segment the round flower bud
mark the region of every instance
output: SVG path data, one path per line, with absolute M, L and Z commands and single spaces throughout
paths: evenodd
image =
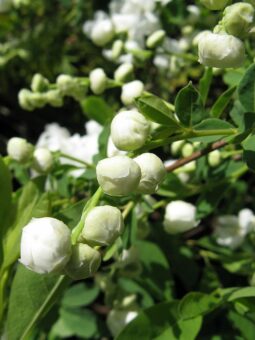
M 222 21 L 220 23 L 226 32 L 231 35 L 235 36 L 242 39 L 246 37 L 252 27 L 254 15 L 254 9 L 252 5 L 247 3 L 243 3 L 239 2 L 225 8 Z
M 59 90 L 57 89 L 53 89 L 55 90 L 49 90 L 45 95 L 46 100 L 48 104 L 52 105 L 54 107 L 61 107 L 63 104 L 63 98 Z
M 46 105 L 47 101 L 45 94 L 46 93 L 32 92 L 31 91 L 29 98 L 30 102 L 34 109 L 39 108 L 41 108 Z
M 31 102 L 31 96 L 32 92 L 26 89 L 23 89 L 19 91 L 18 96 L 19 105 L 25 110 L 31 111 L 35 108 L 34 107 Z
M 114 75 L 114 79 L 119 82 L 123 82 L 125 81 L 132 76 L 134 70 L 133 65 L 134 64 L 128 63 L 123 63 L 115 70 Z
M 221 158 L 221 154 L 219 150 L 215 150 L 210 153 L 209 152 L 208 158 L 208 162 L 211 167 L 216 167 L 220 164 Z
M 141 172 L 141 179 L 138 186 L 137 190 L 139 193 L 148 194 L 152 194 L 156 192 L 160 183 L 161 183 L 166 175 L 166 170 L 163 163 L 160 158 L 155 155 L 151 153 L 145 153 L 133 159 L 140 166 Z
M 97 68 L 90 72 L 89 76 L 90 82 L 90 87 L 93 93 L 98 94 L 100 94 L 104 92 L 107 86 L 107 77 L 103 69 L 101 68 Z
M 122 88 L 121 96 L 121 100 L 125 105 L 129 105 L 133 104 L 135 99 L 141 95 L 144 89 L 144 85 L 141 81 L 137 80 L 135 80 L 133 81 L 123 85 Z
M 172 155 L 176 156 L 180 151 L 184 143 L 184 142 L 182 139 L 181 141 L 177 141 L 172 143 L 171 146 L 171 151 Z
M 113 119 L 111 125 L 111 137 L 114 144 L 118 149 L 126 151 L 132 151 L 137 149 L 144 145 L 149 135 L 150 131 L 150 125 L 146 118 L 136 110 L 129 110 L 127 111 L 122 111 L 117 114 Z
M 10 158 L 22 163 L 26 162 L 31 158 L 33 149 L 33 146 L 24 139 L 22 138 L 17 137 L 13 137 L 8 141 L 7 148 L 7 152 L 10 157 Z
M 231 248 L 231 249 L 235 249 L 237 248 L 243 243 L 245 235 L 242 232 L 239 223 L 238 219 L 236 216 L 228 215 L 222 215 L 224 216 L 220 216 L 215 219 L 214 224 L 214 236 L 216 239 L 216 241 L 219 245 Z
M 124 222 L 120 210 L 114 207 L 108 205 L 96 207 L 90 211 L 85 220 L 84 227 L 82 231 L 81 236 L 88 244 L 95 245 L 106 246 L 110 245 L 122 234 L 124 227 Z
M 44 77 L 40 74 L 35 74 L 32 79 L 31 86 L 32 91 L 35 92 L 43 92 L 47 90 L 49 86 L 49 81 Z
M 33 166 L 37 172 L 38 171 L 40 173 L 46 173 L 52 168 L 53 162 L 53 157 L 51 152 L 46 148 L 38 148 L 34 151 L 33 156 L 33 162 L 34 160 Z
M 62 74 L 63 75 L 59 75 L 56 81 L 58 88 L 63 96 L 67 95 L 72 97 L 77 100 L 82 100 L 85 96 L 87 90 L 87 86 L 86 84 L 82 84 L 78 78 L 75 78 L 68 75 Z
M 107 158 L 100 161 L 96 167 L 97 179 L 100 185 L 105 193 L 111 196 L 122 196 L 129 195 L 137 189 L 141 176 L 141 172 L 140 168 L 137 163 L 133 160 L 126 156 L 116 156 L 111 158 Z
M 40 274 L 47 273 L 56 273 L 61 271 L 69 260 L 71 253 L 71 234 L 69 228 L 61 221 L 57 219 L 49 217 L 42 218 L 34 218 L 22 229 L 20 262 L 29 269 Z
M 111 21 L 112 20 L 106 19 L 96 22 L 92 29 L 91 34 L 91 38 L 94 44 L 98 46 L 103 46 L 105 45 L 112 40 L 115 34 L 114 27 Z
M 70 260 L 67 264 L 65 268 L 66 274 L 74 280 L 80 280 L 85 279 L 94 275 L 97 271 L 101 263 L 101 256 L 98 250 L 92 248 L 86 244 L 78 243 L 72 247 L 72 254 Z
M 199 221 L 196 221 L 196 207 L 189 203 L 182 201 L 173 201 L 166 206 L 166 210 L 164 218 L 164 228 L 167 233 L 171 234 L 175 234 L 184 232 L 190 230 L 198 225 Z
M 240 67 L 243 63 L 245 59 L 245 50 L 244 45 L 241 40 L 233 36 L 226 34 L 206 33 L 199 41 L 198 47 L 199 53 L 199 62 L 205 66 L 221 68 L 236 68 Z
M 122 52 L 124 45 L 122 40 L 118 40 L 114 41 L 114 42 L 112 46 L 112 58 L 115 59 L 119 58 Z
M 191 156 L 194 151 L 194 148 L 192 144 L 190 143 L 186 143 L 182 148 L 182 155 L 183 157 L 187 157 Z
M 149 48 L 155 48 L 162 44 L 166 35 L 166 32 L 163 30 L 157 30 L 148 37 L 146 41 L 146 46 Z
M 230 0 L 200 0 L 202 4 L 206 7 L 211 10 L 220 10 L 226 7 L 226 6 L 229 1 Z

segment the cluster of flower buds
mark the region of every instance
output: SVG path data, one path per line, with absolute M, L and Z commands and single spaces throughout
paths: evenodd
M 220 10 L 224 9 L 229 2 L 229 0 L 200 0 L 202 4 L 206 7 L 211 10 Z
M 159 185 L 163 180 L 166 174 L 166 171 L 163 163 L 157 156 L 151 153 L 144 153 L 137 157 L 132 159 L 125 155 L 119 154 L 115 156 L 101 160 L 98 164 L 96 169 L 98 182 L 106 194 L 113 196 L 125 196 L 134 193 L 152 194 L 156 192 Z M 112 121 L 111 126 L 111 131 L 110 140 L 116 148 L 116 150 L 125 151 L 133 151 L 142 147 L 146 142 L 150 133 L 151 125 L 149 121 L 141 114 L 136 109 L 131 110 L 122 111 L 117 114 Z
M 26 163 L 31 162 L 31 167 L 39 173 L 48 173 L 51 169 L 53 165 L 53 156 L 51 152 L 46 148 L 38 148 L 34 149 L 33 145 L 29 144 L 25 139 L 17 137 L 13 137 L 8 141 L 7 148 L 7 153 L 10 158 L 22 164 Z
M 22 89 L 19 93 L 18 97 L 20 105 L 23 109 L 31 111 L 37 108 L 41 108 L 47 104 L 51 105 L 55 107 L 61 107 L 63 104 L 64 96 L 69 96 L 73 98 L 78 101 L 84 99 L 87 91 L 89 82 L 87 78 L 82 78 L 72 77 L 68 75 L 63 74 L 58 76 L 56 80 L 56 84 L 50 84 L 48 80 L 40 74 L 35 74 L 32 80 L 31 85 L 31 90 L 26 89 Z
M 120 210 L 115 207 L 109 206 L 101 206 L 91 209 L 85 219 L 84 224 L 78 243 L 72 245 L 70 228 L 61 221 L 52 217 L 36 218 L 32 219 L 23 229 L 22 233 L 21 244 L 20 262 L 32 271 L 42 274 L 51 273 L 66 274 L 74 280 L 80 280 L 94 275 L 98 269 L 101 263 L 101 255 L 97 247 L 111 245 L 122 233 L 124 229 L 124 222 Z
M 245 59 L 245 49 L 244 44 L 241 39 L 244 39 L 249 33 L 253 25 L 254 15 L 254 8 L 251 4 L 239 2 L 225 8 L 222 19 L 215 28 L 213 32 L 206 32 L 198 39 L 199 61 L 200 63 L 206 66 L 220 68 L 237 68 L 241 66 Z M 209 9 L 223 9 L 226 5 L 228 1 L 212 1 L 202 1 Z

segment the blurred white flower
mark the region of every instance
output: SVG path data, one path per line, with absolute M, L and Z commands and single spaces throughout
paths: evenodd
M 114 337 L 116 337 L 128 323 L 132 321 L 138 314 L 139 313 L 135 310 L 128 310 L 112 309 L 108 315 L 107 318 L 107 325 L 110 331 Z

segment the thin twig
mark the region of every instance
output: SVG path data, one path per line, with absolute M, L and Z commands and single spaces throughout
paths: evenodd
M 166 170 L 169 172 L 171 172 L 189 163 L 190 162 L 200 158 L 200 157 L 204 156 L 217 149 L 219 149 L 227 145 L 227 142 L 223 141 L 218 141 L 207 147 L 205 149 L 194 152 L 191 156 L 185 157 L 178 160 L 172 164 L 168 166 L 166 166 Z

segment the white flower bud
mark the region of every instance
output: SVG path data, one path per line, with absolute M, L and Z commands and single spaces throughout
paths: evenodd
M 44 148 L 38 148 L 34 151 L 33 156 L 33 162 L 34 160 L 33 166 L 37 172 L 38 171 L 40 173 L 46 173 L 52 168 L 53 162 L 53 158 L 52 154 L 48 149 Z
M 144 85 L 141 81 L 137 80 L 135 80 L 133 81 L 123 85 L 122 87 L 121 100 L 125 105 L 129 105 L 133 104 L 135 99 L 141 95 L 144 89 Z
M 133 64 L 129 63 L 123 63 L 115 70 L 114 75 L 114 79 L 119 82 L 123 82 L 125 81 L 132 76 L 134 69 Z
M 190 143 L 186 143 L 182 148 L 182 155 L 183 157 L 187 157 L 191 156 L 194 151 L 194 148 L 192 144 Z
M 144 145 L 149 135 L 150 131 L 150 125 L 144 116 L 134 109 L 135 110 L 122 111 L 117 114 L 113 119 L 111 125 L 111 137 L 113 142 L 118 149 L 126 151 L 132 151 L 137 149 Z
M 48 217 L 42 218 L 34 218 L 22 229 L 20 262 L 28 268 L 33 271 L 41 274 L 46 273 L 61 272 L 61 271 L 69 260 L 71 253 L 71 234 L 69 228 L 61 221 L 57 219 Z
M 229 215 L 225 215 L 223 216 L 219 216 L 214 222 L 215 232 L 214 230 L 214 235 L 218 244 L 224 246 L 234 249 L 238 247 L 242 244 L 244 240 L 244 236 L 245 236 L 241 231 L 238 219 L 236 216 Z
M 248 234 L 250 231 L 254 231 L 255 229 L 255 217 L 253 213 L 250 209 L 243 209 L 239 211 L 238 218 L 240 229 L 241 234 L 244 235 Z
M 141 179 L 138 186 L 137 190 L 139 193 L 148 194 L 152 194 L 156 192 L 160 183 L 161 183 L 166 175 L 166 170 L 163 163 L 160 158 L 155 155 L 151 153 L 144 153 L 133 159 L 140 166 L 141 172 Z
M 199 56 L 199 62 L 205 66 L 221 68 L 236 68 L 240 67 L 243 63 L 245 59 L 245 50 L 244 45 L 241 40 L 233 36 L 226 34 L 222 34 L 208 33 L 203 35 L 198 44 Z
M 122 233 L 124 229 L 124 222 L 120 210 L 114 207 L 108 205 L 96 207 L 90 211 L 85 220 L 84 227 L 81 234 L 81 238 L 85 240 L 89 244 L 93 245 L 107 246 L 112 244 Z
M 192 45 L 195 47 L 197 47 L 201 38 L 202 39 L 205 37 L 206 40 L 206 34 L 211 33 L 211 31 L 207 30 L 205 30 L 200 32 L 193 38 L 192 43 Z
M 58 76 L 56 81 L 58 88 L 63 96 L 70 96 L 77 100 L 81 100 L 84 98 L 87 91 L 87 84 L 82 84 L 80 80 L 80 79 L 72 77 L 69 75 L 62 74 Z
M 200 0 L 202 4 L 206 7 L 211 10 L 220 10 L 224 8 L 227 4 L 230 1 L 228 0 Z
M 13 137 L 8 141 L 7 148 L 7 152 L 11 159 L 13 159 L 19 162 L 23 163 L 27 161 L 31 158 L 33 149 L 33 146 L 24 139 L 22 138 L 17 137 Z
M 235 36 L 239 38 L 245 38 L 249 32 L 251 28 L 253 23 L 254 13 L 254 9 L 252 5 L 247 3 L 243 3 L 239 2 L 225 8 L 222 21 L 220 23 L 225 31 L 229 34 Z
M 125 155 L 128 153 L 125 151 L 119 150 L 114 144 L 112 140 L 111 135 L 108 140 L 107 149 L 107 157 L 112 157 L 120 155 Z
M 209 152 L 208 159 L 208 164 L 212 167 L 216 167 L 220 164 L 221 158 L 221 154 L 219 150 L 215 150 L 210 153 Z
M 114 27 L 111 21 L 112 20 L 106 19 L 102 20 L 100 20 L 96 22 L 92 29 L 91 34 L 91 38 L 94 44 L 98 46 L 103 46 L 105 45 L 112 40 L 115 34 Z
M 184 232 L 190 230 L 198 225 L 199 221 L 196 221 L 196 207 L 189 203 L 182 201 L 173 201 L 166 206 L 166 210 L 164 218 L 164 228 L 167 233 L 171 234 L 175 234 Z
M 176 156 L 180 151 L 182 147 L 185 142 L 182 139 L 181 141 L 177 141 L 172 143 L 171 146 L 171 151 L 172 155 Z
M 166 32 L 163 30 L 157 30 L 148 37 L 146 41 L 146 46 L 149 48 L 155 48 L 162 44 L 166 35 Z
M 94 275 L 97 271 L 101 263 L 101 256 L 98 250 L 92 248 L 86 244 L 78 243 L 72 247 L 72 254 L 70 260 L 67 264 L 65 268 L 66 274 L 74 280 L 80 280 L 85 279 Z
M 47 90 L 49 86 L 49 81 L 44 77 L 40 74 L 35 74 L 32 79 L 31 86 L 32 91 L 35 92 L 43 92 Z
M 114 41 L 114 42 L 112 46 L 112 50 L 111 52 L 112 54 L 112 58 L 115 59 L 119 58 L 122 52 L 124 45 L 122 40 L 118 40 Z
M 136 191 L 141 177 L 141 172 L 140 168 L 135 161 L 126 156 L 115 156 L 115 157 L 103 159 L 98 163 L 96 168 L 97 178 L 99 184 L 102 188 L 105 193 L 111 196 L 123 196 L 128 195 Z
M 49 90 L 49 91 L 45 93 L 45 97 L 47 102 L 48 103 L 54 107 L 61 107 L 63 104 L 63 98 L 59 90 L 57 89 L 52 89 L 54 90 Z
M 26 89 L 23 89 L 19 91 L 18 96 L 19 105 L 24 109 L 30 111 L 31 111 L 35 108 L 34 107 L 31 102 L 31 96 L 32 92 Z
M 92 71 L 91 71 L 89 75 L 90 83 L 91 90 L 96 94 L 100 94 L 104 92 L 107 86 L 107 77 L 103 69 L 101 68 L 97 68 Z

